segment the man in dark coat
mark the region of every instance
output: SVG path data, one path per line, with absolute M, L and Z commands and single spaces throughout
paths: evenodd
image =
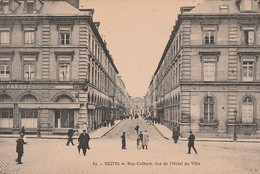
M 67 136 L 68 134 L 68 140 L 66 145 L 67 145 L 68 147 L 70 142 L 74 147 L 73 139 L 73 135 L 75 131 L 71 128 L 68 130 Z
M 188 138 L 188 154 L 192 153 L 191 152 L 191 146 L 197 155 L 197 152 L 194 146 L 195 136 L 192 132 L 191 130 L 190 132 L 190 136 Z
M 126 138 L 125 133 L 124 131 L 122 137 L 121 135 L 122 143 L 122 148 L 123 150 L 126 149 Z
M 23 140 L 23 136 L 21 133 L 20 136 L 17 140 L 16 143 L 17 141 L 16 151 L 18 154 L 18 158 L 15 160 L 19 163 L 17 164 L 23 164 L 21 161 L 24 151 L 23 145 L 27 143 Z
M 79 144 L 78 147 L 79 153 L 81 148 L 83 151 L 84 156 L 86 156 L 86 153 L 87 149 L 90 149 L 89 144 L 90 137 L 88 133 L 87 134 L 85 129 L 84 128 L 83 133 L 81 133 L 78 139 Z

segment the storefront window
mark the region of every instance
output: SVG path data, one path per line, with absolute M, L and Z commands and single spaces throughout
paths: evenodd
M 0 111 L 0 127 L 5 128 L 12 128 L 13 126 L 13 109 L 9 109 L 1 108 Z
M 21 112 L 21 118 L 22 126 L 25 126 L 27 128 L 37 128 L 38 116 L 38 110 L 32 109 L 22 109 Z
M 56 110 L 55 113 L 55 128 L 72 128 L 74 125 L 74 111 L 72 110 L 68 110 L 64 109 L 62 110 Z

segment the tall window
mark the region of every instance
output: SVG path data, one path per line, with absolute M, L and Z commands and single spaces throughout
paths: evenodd
M 34 56 L 30 55 L 23 55 L 23 76 L 24 80 L 29 81 L 34 80 L 36 76 L 36 59 L 38 59 Z M 27 53 L 22 53 L 25 54 Z M 29 54 L 28 52 L 27 54 Z
M 25 45 L 30 46 L 30 45 L 34 45 L 35 43 L 35 29 L 33 28 L 25 28 L 24 35 L 24 41 Z
M 10 57 L 0 57 L 0 80 L 10 80 L 11 76 L 10 73 L 11 75 L 11 65 L 10 61 L 11 61 Z
M 242 76 L 243 80 L 244 81 L 253 81 L 254 67 L 254 62 L 252 61 L 243 61 L 242 70 L 243 78 Z
M 0 42 L 1 46 L 6 46 L 10 45 L 10 33 L 9 29 L 0 29 Z
M 71 29 L 68 27 L 61 27 L 60 30 L 60 44 L 63 45 L 70 45 L 70 41 Z
M 247 97 L 243 99 L 242 106 L 242 123 L 253 123 L 253 109 L 254 103 L 252 98 L 251 97 Z
M 204 43 L 207 45 L 215 44 L 215 30 L 213 27 L 212 29 L 208 29 L 204 30 Z
M 204 104 L 203 102 L 204 108 L 204 114 L 203 112 L 204 117 L 203 121 L 206 122 L 210 123 L 214 122 L 214 115 L 215 105 L 215 101 L 213 97 L 206 97 L 204 100 Z
M 249 29 L 244 28 L 244 41 L 245 45 L 254 45 L 255 39 L 255 32 L 254 28 L 247 28 Z
M 34 2 L 32 1 L 28 2 L 30 1 L 27 1 L 27 13 L 29 14 L 33 14 L 34 10 Z
M 211 59 L 213 60 L 205 60 L 203 63 L 203 75 L 204 81 L 214 81 L 215 79 L 215 59 Z
M 7 64 L 5 65 L 0 62 L 1 63 L 0 68 L 0 80 L 9 80 L 10 78 L 10 65 Z
M 70 79 L 70 62 L 68 61 L 60 61 L 59 66 L 59 73 L 60 81 L 69 81 Z

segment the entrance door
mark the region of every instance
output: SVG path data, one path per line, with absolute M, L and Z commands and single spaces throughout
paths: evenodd
M 63 109 L 61 110 L 55 110 L 55 128 L 73 128 L 74 124 L 74 110 L 71 110 Z

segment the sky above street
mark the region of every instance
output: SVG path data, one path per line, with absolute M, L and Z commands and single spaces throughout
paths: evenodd
M 114 62 L 124 82 L 128 92 L 131 97 L 141 97 L 145 96 L 150 82 L 160 60 L 178 15 L 180 12 L 180 6 L 194 6 L 203 1 L 204 0 L 81 0 L 81 7 L 86 8 L 94 8 L 95 11 L 94 16 L 94 22 L 100 22 L 99 31 L 107 43 L 107 47 L 114 60 Z

